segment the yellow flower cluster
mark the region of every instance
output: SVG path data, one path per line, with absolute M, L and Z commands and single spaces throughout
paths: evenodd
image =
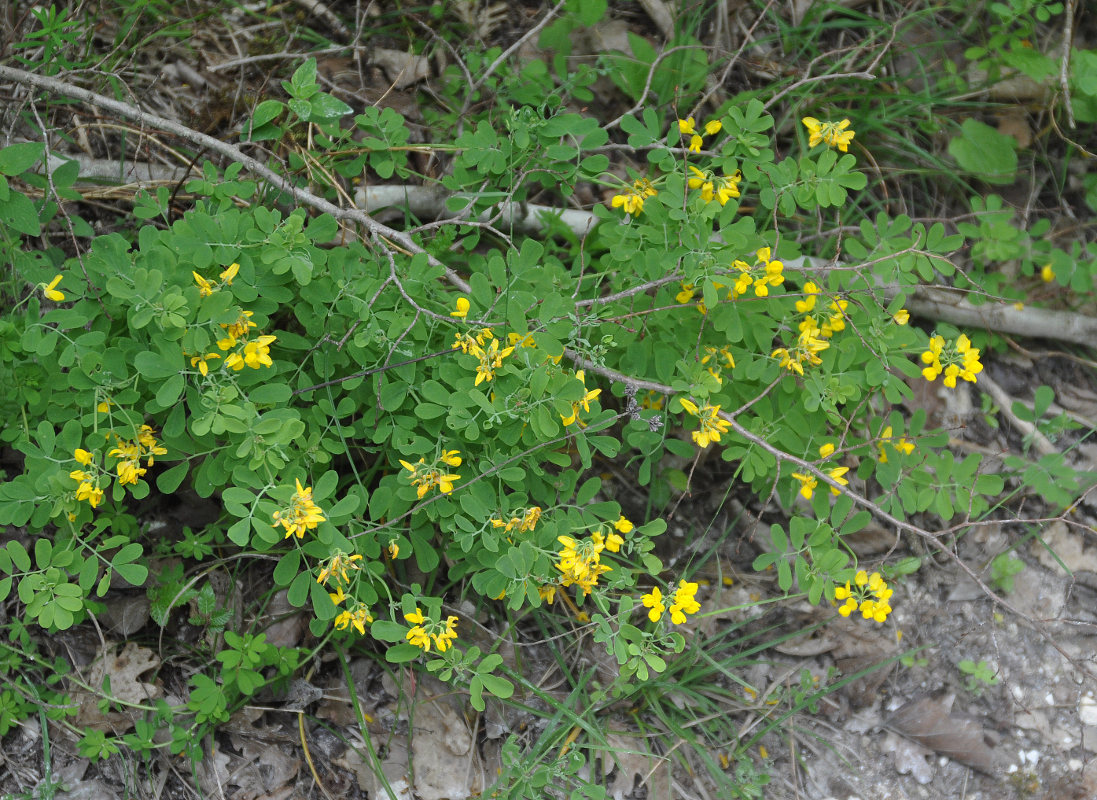
M 725 367 L 730 368 L 735 368 L 735 363 L 734 358 L 727 347 L 717 348 L 713 346 L 706 346 L 704 349 L 705 354 L 701 357 L 701 364 L 706 366 L 707 370 L 716 380 L 722 384 L 723 380 L 723 370 Z
M 783 264 L 780 260 L 771 260 L 771 248 L 765 247 L 756 251 L 756 262 L 752 265 L 738 259 L 734 260 L 732 266 L 739 271 L 733 290 L 734 297 L 744 295 L 753 285 L 755 296 L 760 297 L 767 297 L 771 287 L 779 286 L 784 283 Z
M 318 583 L 326 585 L 330 579 L 335 578 L 344 586 L 349 584 L 348 570 L 358 571 L 360 568 L 356 562 L 361 561 L 363 556 L 359 554 L 347 555 L 338 550 L 326 563 L 317 578 Z
M 879 623 L 883 623 L 892 610 L 889 601 L 893 593 L 879 573 L 873 572 L 870 576 L 865 570 L 856 572 L 853 588 L 848 580 L 844 586 L 835 589 L 835 599 L 844 601 L 838 612 L 846 618 L 855 610 L 859 609 L 864 619 L 872 619 Z
M 286 532 L 284 539 L 296 534 L 299 539 L 303 537 L 307 530 L 315 529 L 325 519 L 322 509 L 312 500 L 312 487 L 303 487 L 299 479 L 295 479 L 296 491 L 291 498 L 289 506 L 272 514 L 273 525 L 282 525 Z
M 690 400 L 680 399 L 679 401 L 685 411 L 700 419 L 700 429 L 692 433 L 692 440 L 702 448 L 706 448 L 711 442 L 719 442 L 722 434 L 728 431 L 730 423 L 722 419 L 718 415 L 720 407 L 706 404 L 700 408 Z
M 888 463 L 888 458 L 887 451 L 884 444 L 888 444 L 896 449 L 897 451 L 907 455 L 911 454 L 915 448 L 915 444 L 904 437 L 894 439 L 892 426 L 887 426 L 880 434 L 881 440 L 878 446 L 880 455 L 879 460 L 880 463 Z
M 493 528 L 502 528 L 505 534 L 509 534 L 514 529 L 521 533 L 533 531 L 542 516 L 542 508 L 534 506 L 519 512 L 522 516 L 511 516 L 509 520 L 505 520 L 500 516 L 491 518 L 490 522 Z
M 691 174 L 688 180 L 689 189 L 700 189 L 702 198 L 707 203 L 716 199 L 722 207 L 730 199 L 740 197 L 741 193 L 739 187 L 743 177 L 741 172 L 737 170 L 733 175 L 717 175 L 712 171 L 700 169 L 691 165 L 688 168 Z
M 621 193 L 614 195 L 611 199 L 611 208 L 622 208 L 629 216 L 635 216 L 642 212 L 644 201 L 647 197 L 655 196 L 657 192 L 650 180 L 646 178 L 642 178 L 633 182 L 631 186 L 626 187 Z
M 219 274 L 221 282 L 215 286 L 211 282 L 195 271 L 191 271 L 200 292 L 200 297 L 208 297 L 224 286 L 231 286 L 233 280 L 238 273 L 240 266 L 238 263 L 233 263 Z
M 703 142 L 703 136 L 697 132 L 695 119 L 691 116 L 686 119 L 678 119 L 679 131 L 681 135 L 690 137 L 688 149 L 691 152 L 700 152 Z M 703 128 L 705 135 L 714 135 L 718 133 L 722 130 L 722 123 L 718 120 L 713 119 L 707 122 Z
M 826 339 L 821 337 L 821 331 L 815 327 L 800 331 L 796 346 L 791 349 L 785 348 L 777 348 L 771 353 L 771 357 L 780 357 L 779 366 L 803 376 L 804 372 L 803 365 L 806 363 L 815 367 L 823 362 L 818 353 L 829 348 L 830 342 Z
M 683 281 L 680 284 L 681 290 L 676 294 L 675 298 L 677 302 L 684 305 L 692 302 L 697 290 L 695 284 Z M 702 314 L 707 314 L 707 307 L 704 301 L 702 300 L 697 303 L 697 310 Z M 718 290 L 724 288 L 725 284 L 713 281 L 714 288 Z
M 330 580 L 335 580 L 336 592 L 329 592 L 329 596 L 336 607 L 348 600 L 345 590 L 351 585 L 348 571 L 359 571 L 360 567 L 357 562 L 364 558 L 358 553 L 349 555 L 337 550 L 327 561 L 316 579 L 319 584 L 327 586 Z M 365 635 L 365 625 L 373 622 L 373 618 L 367 607 L 356 600 L 352 600 L 336 617 L 332 625 L 338 630 L 344 630 L 352 625 L 361 635 Z
M 818 486 L 818 479 L 813 475 L 794 472 L 790 475 L 801 484 L 799 492 L 806 499 L 810 500 Z M 844 477 L 850 467 L 840 466 L 827 469 L 826 473 L 832 480 L 841 485 L 848 485 L 848 480 Z M 835 450 L 835 446 L 831 443 L 826 443 L 819 448 L 820 458 L 828 458 Z M 840 491 L 834 487 L 828 487 L 833 495 L 839 495 Z
M 844 299 L 833 299 L 825 309 L 817 301 L 820 290 L 816 283 L 808 281 L 804 286 L 805 298 L 795 301 L 795 308 L 798 313 L 806 315 L 799 325 L 800 332 L 811 331 L 815 336 L 829 339 L 836 333 L 846 329 L 845 312 L 848 307 L 848 301 Z
M 513 345 L 500 349 L 498 341 L 490 328 L 482 328 L 474 335 L 466 333 L 457 333 L 453 347 L 480 360 L 475 369 L 476 377 L 474 385 L 479 386 L 482 382 L 494 380 L 495 372 L 502 364 L 503 359 L 512 354 L 514 350 Z M 459 298 L 457 307 L 460 311 L 461 304 Z
M 696 614 L 700 609 L 700 605 L 696 600 L 695 596 L 700 584 L 696 582 L 688 582 L 682 579 L 671 600 L 670 610 L 672 623 L 676 625 L 684 623 L 687 619 L 686 614 Z M 662 593 L 658 587 L 654 587 L 651 592 L 642 596 L 642 604 L 649 609 L 648 618 L 653 622 L 658 622 L 667 610 Z
M 225 366 L 235 371 L 240 371 L 245 366 L 255 369 L 273 365 L 269 347 L 277 338 L 273 335 L 260 335 L 255 340 L 250 339 L 251 329 L 258 327 L 251 319 L 253 312 L 244 310 L 235 322 L 220 324 L 227 334 L 216 343 L 221 351 L 228 351 L 242 344 L 237 351 L 230 354 L 224 361 Z M 215 358 L 220 359 L 221 355 L 215 352 L 211 352 L 201 355 L 191 356 L 191 367 L 197 366 L 203 376 L 208 375 L 209 367 L 208 361 Z
M 352 625 L 360 635 L 365 635 L 365 625 L 372 623 L 374 619 L 365 605 L 358 605 L 353 611 L 345 610 L 335 617 L 333 625 L 337 630 L 343 630 Z M 331 594 L 333 600 L 337 604 L 345 599 L 340 586 L 338 594 Z
M 927 365 L 921 372 L 928 381 L 934 381 L 938 375 L 944 374 L 943 382 L 946 387 L 955 388 L 957 376 L 969 382 L 975 383 L 977 373 L 981 372 L 984 366 L 979 362 L 980 349 L 972 348 L 970 341 L 966 335 L 961 334 L 953 345 L 948 344 L 944 338 L 938 335 L 931 337 L 928 344 L 928 349 L 921 354 L 921 361 Z
M 147 425 L 142 425 L 135 440 L 123 440 L 116 438 L 117 446 L 110 451 L 107 456 L 119 459 L 116 470 L 121 485 L 136 484 L 139 478 L 145 474 L 147 470 L 140 466 L 140 458 L 146 458 L 146 467 L 152 467 L 155 455 L 163 455 L 168 452 L 164 447 L 160 446 L 155 438 L 155 432 L 153 428 Z
M 589 403 L 594 400 L 600 395 L 601 389 L 586 390 L 585 377 L 585 371 L 579 369 L 574 375 L 583 385 L 585 391 L 583 397 L 579 400 L 572 403 L 572 410 L 570 414 L 566 416 L 561 414 L 562 424 L 566 427 L 577 422 L 580 427 L 585 427 L 585 423 L 578 417 L 580 409 L 588 413 L 590 412 Z
M 560 536 L 556 539 L 565 547 L 559 554 L 556 568 L 562 573 L 561 584 L 565 588 L 572 585 L 578 586 L 585 596 L 590 594 L 601 575 L 611 570 L 611 566 L 600 563 L 601 553 L 605 550 L 617 553 L 624 541 L 622 537 L 613 531 L 606 536 L 600 529 L 593 532 L 589 538 L 581 541 L 569 536 Z
M 410 482 L 417 487 L 417 497 L 421 499 L 436 485 L 442 494 L 448 494 L 453 491 L 453 485 L 455 481 L 460 480 L 461 476 L 457 474 L 449 474 L 438 465 L 457 467 L 463 462 L 458 450 L 445 451 L 429 466 L 422 457 L 414 464 L 400 459 L 400 464 L 410 473 L 409 478 Z
M 851 123 L 849 119 L 844 119 L 839 122 L 822 122 L 813 117 L 807 116 L 801 120 L 809 132 L 809 147 L 814 147 L 821 143 L 825 143 L 830 147 L 836 148 L 842 152 L 848 152 L 848 147 L 855 135 L 854 131 L 848 129 Z
M 458 620 L 456 616 L 450 615 L 445 622 L 436 622 L 426 617 L 417 606 L 415 612 L 405 615 L 405 620 L 412 625 L 405 638 L 413 645 L 426 652 L 430 651 L 432 640 L 439 653 L 444 652 L 452 646 L 452 642 L 457 638 L 456 627 Z
M 96 508 L 101 502 L 103 497 L 103 492 L 99 484 L 99 470 L 93 463 L 93 454 L 86 450 L 78 448 L 74 450 L 74 458 L 81 466 L 90 468 L 90 470 L 76 469 L 69 473 L 69 477 L 79 482 L 75 495 L 77 501 L 86 500 L 92 508 Z

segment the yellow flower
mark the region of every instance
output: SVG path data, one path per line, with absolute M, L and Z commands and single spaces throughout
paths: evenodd
M 572 410 L 571 414 L 567 416 L 561 415 L 562 424 L 566 427 L 578 421 L 580 427 L 584 427 L 585 423 L 579 420 L 578 416 L 580 409 L 590 413 L 589 403 L 600 395 L 601 389 L 595 389 L 586 391 L 580 400 L 572 403 Z M 582 383 L 585 389 L 585 370 L 577 370 L 574 376 Z
M 240 268 L 240 264 L 234 262 L 221 272 L 219 277 L 224 281 L 226 285 L 231 285 L 233 280 L 237 275 Z
M 412 625 L 405 637 L 410 643 L 426 652 L 430 651 L 432 639 L 439 652 L 443 652 L 449 648 L 457 637 L 455 627 L 459 619 L 455 616 L 449 616 L 445 622 L 435 622 L 426 617 L 417 606 L 413 613 L 405 614 L 405 620 Z
M 686 619 L 686 614 L 695 614 L 700 610 L 700 606 L 695 597 L 699 584 L 695 582 L 689 582 L 681 580 L 678 588 L 675 592 L 672 604 L 669 609 L 672 623 L 676 625 L 684 623 Z
M 705 124 L 704 128 L 706 135 L 714 135 L 722 130 L 722 123 L 718 120 L 711 120 Z
M 970 341 L 965 335 L 961 335 L 951 346 L 938 334 L 929 339 L 928 349 L 921 354 L 921 361 L 927 365 L 922 371 L 923 376 L 931 382 L 939 375 L 944 374 L 943 382 L 946 387 L 954 388 L 958 377 L 970 382 L 976 382 L 976 375 L 984 369 L 979 360 L 980 350 L 972 347 Z
M 409 477 L 410 482 L 417 487 L 417 498 L 422 499 L 432 487 L 437 486 L 444 495 L 453 491 L 453 483 L 462 477 L 456 474 L 448 474 L 434 466 L 427 466 L 425 459 L 420 459 L 415 465 L 400 459 L 400 464 L 411 473 Z M 457 451 L 442 451 L 448 455 L 440 460 L 444 463 L 449 463 L 454 460 L 461 461 L 456 455 Z
M 690 165 L 689 169 L 693 176 L 688 178 L 688 186 L 692 189 L 701 189 L 701 196 L 706 203 L 716 198 L 721 206 L 725 206 L 729 199 L 740 197 L 741 193 L 739 187 L 743 174 L 739 171 L 732 175 L 715 176 Z
M 803 118 L 802 122 L 809 131 L 809 147 L 814 147 L 819 144 L 825 142 L 828 146 L 836 148 L 842 152 L 848 152 L 848 146 L 854 137 L 855 132 L 847 129 L 851 122 L 846 118 L 837 123 L 829 122 L 822 122 L 815 118 L 809 116 Z
M 200 297 L 206 297 L 210 296 L 214 293 L 215 289 L 208 280 L 195 271 L 191 271 L 196 283 L 200 290 Z
M 296 491 L 290 501 L 290 505 L 286 508 L 273 513 L 272 518 L 274 526 L 281 524 L 286 531 L 285 538 L 295 535 L 302 539 L 306 531 L 314 529 L 326 519 L 321 508 L 312 500 L 312 487 L 303 487 L 299 479 L 295 479 Z
M 360 570 L 356 562 L 362 560 L 363 556 L 359 554 L 354 554 L 349 556 L 337 551 L 331 558 L 326 566 L 321 571 L 317 579 L 318 584 L 326 584 L 329 578 L 334 576 L 340 578 L 341 584 L 345 585 L 349 583 L 348 570 Z
M 442 494 L 447 494 L 453 492 L 453 482 L 460 480 L 461 476 L 454 474 L 439 474 L 436 479 L 439 489 Z
M 365 633 L 365 624 L 373 622 L 373 618 L 365 607 L 360 607 L 353 612 L 349 611 L 344 611 L 336 617 L 333 624 L 336 629 L 341 630 L 345 629 L 351 625 L 363 636 Z
M 696 135 L 695 126 L 695 119 L 691 116 L 686 119 L 678 119 L 679 132 L 683 135 Z
M 901 326 L 905 325 L 909 322 L 910 316 L 909 312 L 905 309 L 901 309 L 893 315 L 893 319 L 896 324 Z
M 656 623 L 666 611 L 666 607 L 662 600 L 662 595 L 661 591 L 658 587 L 654 587 L 650 592 L 641 597 L 643 606 L 649 608 L 648 615 L 649 620 Z
M 79 485 L 76 491 L 75 497 L 77 501 L 86 500 L 92 508 L 96 508 L 103 499 L 103 490 L 99 487 L 97 482 L 89 479 L 85 479 Z
M 813 495 L 814 490 L 817 486 L 818 482 L 816 478 L 809 474 L 803 474 L 794 472 L 790 476 L 800 482 L 801 486 L 799 493 L 806 499 L 810 500 Z
M 634 524 L 622 515 L 618 520 L 614 522 L 614 526 L 617 531 L 626 535 L 634 529 Z
M 442 630 L 431 634 L 440 653 L 443 652 L 449 648 L 457 637 L 455 628 L 458 621 L 458 617 L 450 615 L 447 619 Z
M 225 359 L 225 366 L 237 371 L 241 370 L 245 365 L 254 369 L 258 369 L 264 366 L 273 366 L 269 353 L 269 345 L 277 339 L 272 335 L 261 335 L 256 340 L 247 342 L 242 351 L 234 353 Z
M 204 376 L 208 375 L 209 369 L 208 360 L 215 358 L 220 360 L 221 356 L 217 353 L 211 352 L 204 355 L 193 356 L 190 362 L 192 367 L 197 366 L 201 375 Z
M 51 301 L 58 302 L 65 300 L 65 295 L 60 291 L 56 289 L 57 286 L 63 278 L 63 274 L 58 274 L 53 278 L 49 284 L 40 284 L 44 296 Z
M 76 461 L 86 466 L 90 465 L 93 457 L 89 451 L 78 448 L 74 450 L 74 457 Z
M 1045 282 L 1050 283 L 1054 281 L 1056 276 L 1051 264 L 1046 264 L 1041 268 L 1040 275 L 1041 279 Z
M 481 382 L 493 380 L 497 369 L 502 365 L 502 360 L 513 352 L 514 347 L 506 347 L 500 351 L 498 340 L 492 339 L 490 345 L 486 348 L 479 348 L 475 355 L 481 360 L 476 369 L 476 377 L 474 385 L 478 386 Z
M 520 523 L 519 528 L 519 532 L 526 532 L 533 531 L 536 525 L 539 521 L 543 512 L 540 507 L 535 506 L 528 509 Z
M 676 301 L 681 304 L 689 303 L 693 299 L 695 292 L 695 288 L 693 284 L 685 282 L 681 282 L 681 291 L 675 295 Z
M 447 451 L 443 451 L 440 460 L 448 466 L 456 467 L 461 465 L 462 459 L 458 450 L 451 450 Z
M 645 198 L 658 194 L 650 180 L 642 178 L 635 181 L 621 193 L 613 196 L 610 203 L 613 208 L 623 208 L 625 212 L 631 216 L 635 216 L 642 212 Z
M 834 452 L 836 448 L 833 443 L 826 443 L 820 447 L 818 452 L 821 458 L 827 458 Z
M 815 283 L 808 281 L 803 288 L 806 298 L 795 301 L 795 310 L 799 313 L 809 313 L 814 309 L 816 301 L 815 295 L 819 293 L 819 288 Z
M 413 645 L 420 648 L 425 652 L 429 652 L 430 648 L 430 638 L 425 629 L 421 626 L 416 625 L 411 628 L 406 635 L 406 639 Z
M 893 441 L 893 430 L 891 426 L 886 426 L 880 435 L 882 440 L 878 446 L 880 455 L 879 458 L 880 463 L 888 463 L 888 459 L 887 452 L 884 446 L 885 442 L 893 447 L 898 451 L 907 455 L 913 452 L 915 445 L 904 437 L 898 439 Z
M 827 473 L 832 480 L 841 485 L 845 486 L 849 483 L 848 479 L 844 478 L 845 473 L 849 471 L 849 467 L 844 467 L 831 468 Z M 834 487 L 829 487 L 832 494 L 836 496 L 840 494 L 840 491 Z
M 470 301 L 464 297 L 459 297 L 456 302 L 456 310 L 450 313 L 450 317 L 461 318 L 465 318 L 467 315 L 470 308 Z

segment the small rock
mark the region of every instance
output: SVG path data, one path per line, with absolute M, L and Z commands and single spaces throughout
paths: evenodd
M 1091 697 L 1086 696 L 1081 699 L 1079 706 L 1079 716 L 1083 725 L 1090 726 L 1097 726 L 1097 700 Z

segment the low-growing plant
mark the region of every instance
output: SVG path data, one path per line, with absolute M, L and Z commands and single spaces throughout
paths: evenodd
M 985 661 L 981 660 L 977 662 L 969 659 L 965 659 L 958 662 L 957 666 L 961 673 L 967 677 L 964 685 L 966 690 L 977 697 L 987 688 L 992 687 L 998 684 L 997 670 Z
M 792 130 L 779 130 L 767 105 L 749 94 L 727 100 L 710 117 L 667 108 L 680 95 L 703 91 L 708 66 L 684 32 L 671 60 L 633 40 L 631 54 L 606 55 L 601 68 L 639 105 L 612 125 L 570 109 L 567 100 L 591 98 L 596 68 L 568 72 L 563 59 L 511 71 L 496 51 L 464 55 L 441 79 L 446 140 L 412 145 L 412 129 L 393 108 L 356 110 L 321 87 L 314 58 L 280 84 L 283 96 L 257 102 L 236 146 L 191 137 L 220 159 L 202 161 L 186 188 L 194 205 L 179 214 L 166 188 L 134 198 L 133 227 L 101 235 L 66 207 L 64 221 L 79 252 L 38 247 L 37 238 L 61 224 L 63 205 L 79 201 L 77 164 L 49 162 L 37 141 L 0 148 L 0 254 L 11 265 L 1 289 L 13 311 L 0 321 L 0 441 L 20 454 L 21 465 L 0 484 L 0 524 L 27 529 L 0 548 L 0 599 L 18 598 L 23 621 L 53 633 L 88 619 L 115 587 L 145 587 L 153 622 L 199 628 L 205 666 L 189 675 L 181 705 L 147 704 L 132 732 L 114 738 L 88 728 L 77 746 L 87 758 L 163 749 L 201 759 L 203 737 L 328 646 L 376 648 L 392 664 L 415 663 L 469 693 L 471 706 L 533 692 L 498 641 L 474 643 L 472 612 L 490 620 L 549 615 L 590 624 L 593 642 L 604 648 L 618 672 L 602 685 L 588 675 L 575 696 L 600 706 L 626 697 L 647 703 L 666 727 L 701 754 L 709 744 L 672 715 L 649 688 L 680 675 L 686 691 L 723 667 L 696 667 L 685 630 L 715 612 L 687 560 L 664 561 L 662 511 L 696 484 L 698 466 L 727 464 L 726 472 L 783 520 L 764 526 L 756 571 L 772 570 L 780 593 L 866 625 L 888 625 L 896 586 L 921 560 L 863 565 L 847 540 L 875 518 L 940 550 L 939 540 L 919 526 L 922 515 L 961 528 L 1000 504 L 1007 478 L 1065 509 L 1088 485 L 1060 453 L 1006 457 L 988 469 L 982 453 L 949 450 L 949 431 L 930 428 L 925 411 L 906 412 L 914 384 L 956 392 L 979 381 L 989 334 L 929 321 L 919 329 L 906 307 L 918 286 L 950 282 L 971 293 L 972 302 L 1022 302 L 1024 283 L 992 277 L 996 265 L 1016 260 L 1023 276 L 1091 296 L 1096 253 L 1080 244 L 1061 251 L 1019 225 L 997 196 L 972 201 L 973 219 L 951 231 L 861 202 L 868 184 L 858 121 L 820 100 Z M 586 716 L 562 706 L 546 733 L 523 752 L 514 738 L 505 745 L 497 797 L 538 797 L 565 786 L 574 796 L 602 796 L 585 775 L 590 753 L 605 742 L 570 747 Z M 209 580 L 209 561 L 254 559 L 310 625 L 307 649 L 269 643 L 254 614 L 235 616 Z M 355 191 L 354 180 L 422 179 L 409 155 L 418 147 L 450 158 L 432 209 L 408 210 L 405 231 L 335 204 Z M 153 541 L 137 509 L 184 490 L 220 509 L 209 524 L 184 527 L 175 542 Z M 968 170 L 1004 181 L 1016 166 L 978 124 L 961 126 L 954 155 Z M 715 776 L 732 764 L 739 797 L 758 796 L 766 780 L 741 742 L 705 764 Z M 569 32 L 604 13 L 604 4 L 579 2 L 541 38 L 562 51 Z M 812 708 L 831 686 L 817 687 L 810 673 L 781 698 L 783 717 Z M 21 681 L 0 696 L 0 735 L 31 712 Z M 625 507 L 603 465 L 612 461 L 650 495 L 648 505 Z M 1038 389 L 1034 406 L 1012 409 L 1044 434 L 1064 433 L 1066 419 L 1043 421 L 1052 399 Z M 605 198 L 581 218 L 564 220 L 578 186 L 595 187 Z M 961 661 L 971 692 L 998 681 L 984 662 Z M 466 121 L 462 110 L 490 93 L 491 110 Z M 269 165 L 251 160 L 241 148 L 260 144 L 275 156 Z M 532 200 L 556 202 L 562 213 L 526 212 Z M 971 244 L 971 269 L 958 269 L 954 253 Z M 612 164 L 607 153 L 627 147 L 630 162 Z

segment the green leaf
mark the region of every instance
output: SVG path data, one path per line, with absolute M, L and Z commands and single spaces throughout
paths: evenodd
M 988 183 L 1001 184 L 1010 184 L 1014 182 L 1018 162 L 1015 150 L 1016 140 L 1000 133 L 992 127 L 973 119 L 967 119 L 961 127 L 961 134 L 950 141 L 948 149 L 961 168 L 978 176 Z
M 6 225 L 19 233 L 29 236 L 37 236 L 41 234 L 41 229 L 38 214 L 31 200 L 21 193 L 12 191 L 6 199 L 0 201 L 0 224 Z
M 8 554 L 16 568 L 22 572 L 28 572 L 31 568 L 31 561 L 28 552 L 19 541 L 13 539 L 7 543 L 7 548 Z
M 144 351 L 137 354 L 134 358 L 133 365 L 141 376 L 150 381 L 157 382 L 180 372 L 177 365 L 172 364 L 160 354 L 152 351 Z
M 25 142 L 11 145 L 0 150 L 0 174 L 7 176 L 13 176 L 18 175 L 30 169 L 38 161 L 42 158 L 44 147 L 43 143 L 33 142 Z
M 113 564 L 114 571 L 125 581 L 135 587 L 143 586 L 148 576 L 148 568 L 143 564 L 126 563 L 124 564 Z
M 301 572 L 293 579 L 287 592 L 287 600 L 293 606 L 298 608 L 303 607 L 308 600 L 311 587 L 313 580 L 311 574 L 307 572 Z
M 156 480 L 158 490 L 164 494 L 171 494 L 177 490 L 188 473 L 189 467 L 189 463 L 185 461 L 168 469 L 158 475 Z
M 422 651 L 416 646 L 409 644 L 398 644 L 388 649 L 386 653 L 386 660 L 391 663 L 405 663 L 413 660 L 419 656 Z
M 249 541 L 251 525 L 250 521 L 246 518 L 239 520 L 229 528 L 226 535 L 233 543 L 240 547 L 246 547 Z
M 370 625 L 370 632 L 372 637 L 381 641 L 392 642 L 400 642 L 404 641 L 407 633 L 407 627 L 387 620 L 378 620 Z
M 257 105 L 250 121 L 251 129 L 253 130 L 267 124 L 277 118 L 286 107 L 282 102 L 275 100 L 265 100 Z
M 774 524 L 771 527 L 771 536 L 775 553 L 785 553 L 788 546 L 788 540 L 784 531 L 780 525 Z

